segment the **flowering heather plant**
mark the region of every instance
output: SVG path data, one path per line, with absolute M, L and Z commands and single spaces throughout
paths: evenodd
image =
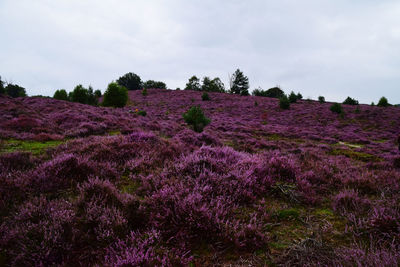
M 45 98 L 0 98 L 0 265 L 11 266 L 125 266 L 129 265 L 160 266 L 188 266 L 233 265 L 246 260 L 257 265 L 324 266 L 397 266 L 400 247 L 399 231 L 400 169 L 397 165 L 398 149 L 395 141 L 400 131 L 400 109 L 393 107 L 381 108 L 360 104 L 358 114 L 351 105 L 341 106 L 346 115 L 342 118 L 329 110 L 331 103 L 299 101 L 283 112 L 274 98 L 212 93 L 212 101 L 201 101 L 201 92 L 148 89 L 149 97 L 143 96 L 140 90 L 128 92 L 131 106 L 120 108 L 99 107 Z M 194 103 L 214 121 L 200 133 L 189 130 L 182 115 Z M 296 219 L 290 220 L 274 215 L 287 210 L 295 211 Z M 34 143 L 46 148 L 46 153 L 36 153 L 29 144 Z M 147 116 L 138 116 L 134 109 L 147 111 Z M 48 149 L 47 143 L 55 145 Z

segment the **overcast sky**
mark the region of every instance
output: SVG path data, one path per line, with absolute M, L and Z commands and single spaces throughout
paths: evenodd
M 258 87 L 265 89 L 278 85 L 286 92 L 294 91 L 315 99 L 320 95 L 331 101 L 343 101 L 348 95 L 364 103 L 377 102 L 382 95 L 386 96 L 391 103 L 400 103 L 400 1 L 382 0 L 229 0 L 136 0 L 0 0 L 0 74 L 2 78 L 25 87 L 29 95 L 53 95 L 55 90 L 63 88 L 70 92 L 76 84 L 90 85 L 103 91 L 108 83 L 128 72 L 134 72 L 144 80 L 151 79 L 164 81 L 169 88 L 183 87 L 191 75 L 218 77 L 228 86 L 228 75 L 239 68 L 249 77 L 251 90 Z

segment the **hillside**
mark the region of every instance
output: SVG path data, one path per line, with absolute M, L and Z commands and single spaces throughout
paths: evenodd
M 400 131 L 400 107 L 343 106 L 345 114 L 341 116 L 329 110 L 331 103 L 301 100 L 291 105 L 290 110 L 280 110 L 277 99 L 216 93 L 209 93 L 211 101 L 201 101 L 201 92 L 189 91 L 149 90 L 148 96 L 142 96 L 140 91 L 129 91 L 129 106 L 117 109 L 97 107 L 45 98 L 0 98 L 0 265 L 111 266 L 159 265 L 174 266 L 236 265 L 307 266 L 396 266 L 400 263 L 400 156 L 396 141 Z M 195 133 L 184 121 L 181 115 L 194 105 L 200 105 L 212 122 L 201 133 Z M 137 111 L 146 111 L 146 116 L 140 116 Z

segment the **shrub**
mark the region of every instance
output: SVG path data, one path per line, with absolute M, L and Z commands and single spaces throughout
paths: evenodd
M 71 101 L 80 103 L 85 104 L 89 103 L 88 102 L 88 90 L 81 85 L 79 83 L 74 89 L 71 94 Z
M 301 100 L 303 97 L 301 93 L 299 92 L 298 91 L 297 98 L 299 100 Z
M 100 98 L 102 94 L 100 90 L 98 89 L 94 91 L 94 93 L 95 97 Z
M 68 95 L 65 89 L 60 89 L 62 90 L 56 90 L 56 91 L 53 96 L 54 99 L 63 100 L 67 101 L 68 99 Z
M 203 86 L 202 84 L 201 89 L 202 91 L 215 92 L 225 92 L 225 88 L 224 85 L 220 79 L 221 78 L 215 78 L 212 80 L 208 77 L 204 77 L 203 80 Z
M 0 77 L 0 95 L 5 94 L 4 82 L 1 80 L 1 75 Z
M 141 79 L 137 74 L 130 72 L 121 77 L 117 80 L 117 84 L 124 87 L 128 90 L 138 90 L 142 89 L 142 83 Z
M 318 99 L 319 102 L 321 103 L 325 103 L 325 97 L 323 96 L 319 96 Z
M 160 81 L 149 80 L 147 81 L 143 84 L 143 87 L 146 89 L 152 89 L 150 88 L 157 89 L 167 89 L 167 87 L 165 83 Z
M 209 124 L 211 120 L 205 116 L 202 109 L 198 106 L 192 106 L 187 112 L 183 114 L 183 117 L 186 123 L 193 126 L 194 131 L 198 132 L 202 132 L 204 127 Z
M 114 82 L 109 84 L 107 89 L 104 94 L 103 106 L 119 107 L 123 107 L 126 105 L 128 98 L 128 92 L 126 88 L 122 86 L 119 86 L 116 82 L 115 84 Z
M 387 98 L 385 97 L 381 97 L 377 105 L 377 106 L 382 107 L 386 107 L 390 105 L 388 102 Z
M 338 103 L 334 103 L 330 108 L 331 111 L 338 114 L 342 114 L 343 112 L 341 104 Z
M 263 96 L 276 98 L 280 98 L 284 96 L 285 95 L 283 91 L 278 87 L 275 87 L 268 89 L 264 94 Z
M 291 103 L 293 103 L 297 102 L 297 95 L 292 91 L 289 96 L 289 102 Z
M 14 84 L 8 84 L 5 88 L 5 90 L 6 94 L 14 98 L 19 97 L 23 97 L 27 96 L 26 93 L 25 88 L 22 87 Z
M 202 100 L 205 101 L 209 101 L 210 99 L 209 95 L 207 94 L 209 93 L 204 92 L 202 95 Z
M 343 104 L 352 105 L 358 105 L 359 103 L 358 101 L 353 98 L 347 97 L 343 103 Z
M 142 95 L 145 96 L 149 95 L 148 94 L 147 89 L 147 87 L 144 87 L 142 91 Z
M 290 101 L 286 95 L 285 95 L 279 99 L 279 105 L 281 109 L 289 109 L 290 107 Z
M 146 116 L 147 114 L 148 113 L 144 110 L 141 110 L 136 113 L 141 116 Z

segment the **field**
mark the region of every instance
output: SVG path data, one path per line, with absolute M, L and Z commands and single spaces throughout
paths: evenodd
M 201 101 L 201 92 L 161 90 L 152 89 L 143 97 L 140 91 L 129 91 L 129 106 L 117 109 L 91 106 L 45 98 L 0 98 L 0 266 L 231 266 L 400 266 L 400 156 L 396 142 L 400 129 L 400 107 L 351 106 L 344 105 L 344 116 L 329 111 L 331 103 L 302 100 L 292 104 L 290 110 L 280 110 L 277 99 L 216 93 L 209 93 L 211 101 Z M 200 105 L 212 122 L 201 133 L 195 133 L 184 121 L 181 115 L 194 105 Z M 138 115 L 144 109 L 146 116 Z

